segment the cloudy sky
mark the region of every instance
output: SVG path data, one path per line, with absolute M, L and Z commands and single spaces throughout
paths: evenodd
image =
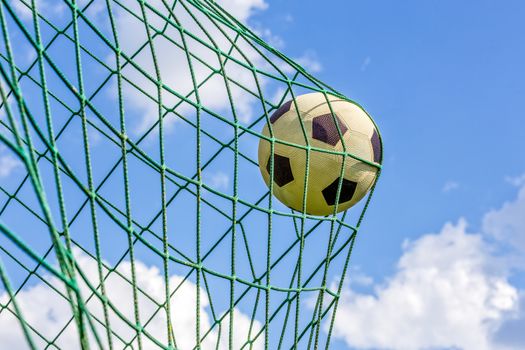
M 525 348 L 525 195 L 525 137 L 523 97 L 525 93 L 525 45 L 523 41 L 525 4 L 519 0 L 445 1 L 362 2 L 343 0 L 320 1 L 222 0 L 222 4 L 277 49 L 292 57 L 312 74 L 365 107 L 374 118 L 383 134 L 385 150 L 384 170 L 355 247 L 340 302 L 331 345 L 333 349 L 485 349 L 508 350 Z M 42 324 L 41 332 L 52 337 L 68 322 L 67 305 L 40 281 L 33 281 L 16 298 L 29 323 Z M 130 133 L 136 136 L 147 130 L 156 120 L 156 103 L 143 97 L 145 92 L 154 96 L 156 89 L 138 70 L 128 67 L 123 73 L 144 88 L 141 92 L 129 84 L 122 86 L 131 120 Z M 181 347 L 193 345 L 196 293 L 203 294 L 200 311 L 203 330 L 211 325 L 210 299 L 191 282 L 183 283 L 174 308 L 187 311 L 172 314 Z M 154 304 L 162 302 L 164 285 L 160 261 L 143 252 L 136 268 L 140 276 L 137 282 L 153 299 L 140 298 L 142 318 L 152 317 L 152 329 L 162 329 L 166 315 L 156 314 Z M 165 83 L 185 92 L 192 88 L 190 73 L 181 67 L 185 57 L 162 39 L 157 45 Z M 116 16 L 123 51 L 134 52 L 147 37 L 141 23 L 117 11 Z M 24 166 L 4 145 L 0 149 L 0 178 L 3 188 L 10 189 L 24 173 Z M 227 115 L 228 98 L 220 80 L 211 79 L 200 97 L 204 104 Z M 233 312 L 238 327 L 233 347 L 238 347 L 249 332 L 258 332 L 264 319 L 259 316 L 250 326 L 250 308 L 242 304 Z M 212 165 L 202 178 L 210 187 L 227 193 L 233 185 L 231 170 Z M 10 313 L 0 313 L 0 341 L 13 347 L 22 347 L 18 325 Z M 131 288 L 114 274 L 107 282 L 110 298 L 119 310 L 131 303 Z M 241 89 L 232 92 L 242 123 L 249 124 L 255 117 L 254 103 Z M 58 23 L 65 23 L 68 9 L 58 1 L 39 0 L 39 8 Z M 81 154 L 80 129 L 66 133 L 63 154 L 74 158 Z M 166 120 L 167 132 L 176 148 L 185 146 L 179 137 L 189 132 L 177 118 Z M 21 208 L 7 210 L 1 219 L 23 235 L 23 229 L 35 230 L 38 224 L 13 221 Z M 91 133 L 94 159 L 112 159 L 98 133 Z M 97 266 L 83 252 L 75 252 L 91 279 L 97 279 Z M 250 89 L 255 89 L 252 79 L 234 65 L 228 74 Z M 22 68 L 30 64 L 35 57 L 21 46 L 14 48 Z M 74 328 L 69 327 L 56 344 L 67 347 L 75 342 Z M 19 17 L 31 24 L 32 15 L 21 1 L 13 5 Z M 156 72 L 147 55 L 139 54 L 134 60 L 152 75 Z M 134 198 L 149 199 L 148 174 L 139 183 L 144 191 L 133 194 Z M 181 281 L 184 270 L 173 269 L 168 283 L 175 288 Z M 257 66 L 268 64 L 246 46 L 247 57 Z M 125 338 L 133 334 L 112 315 L 116 330 Z M 262 89 L 276 96 L 283 91 L 262 79 Z M 211 63 L 216 58 L 196 45 L 193 52 Z M 90 6 L 90 17 L 103 18 L 105 6 Z M 17 285 L 15 264 L 2 255 L 4 263 Z M 124 262 L 118 270 L 129 279 L 132 264 Z M 110 67 L 115 61 L 106 50 L 98 53 Z M 176 104 L 180 99 L 170 94 L 162 95 L 165 104 Z M 199 65 L 194 72 L 198 80 L 205 78 L 207 70 Z M 89 212 L 72 229 L 77 231 L 89 222 Z M 182 15 L 189 30 L 200 33 L 200 29 Z M 86 84 L 98 80 L 98 71 L 93 68 Z M 74 78 L 74 71 L 67 68 L 71 63 L 64 57 L 63 69 Z M 118 253 L 108 248 L 106 259 L 111 263 Z M 189 114 L 192 106 L 181 104 L 177 111 Z M 107 92 L 102 101 L 116 101 L 115 93 Z M 145 151 L 153 153 L 158 149 L 146 140 Z M 165 333 L 153 331 L 152 336 L 165 342 Z M 102 309 L 94 304 L 91 311 L 102 318 Z M 149 218 L 148 207 L 135 215 Z M 229 266 L 217 258 L 217 270 Z M 49 53 L 68 48 L 56 44 Z M 194 241 L 181 239 L 181 249 Z M 101 110 L 109 114 L 114 106 L 108 105 Z M 66 88 L 57 88 L 67 101 Z M 5 303 L 8 295 L 3 291 L 0 302 Z M 59 281 L 41 272 L 53 284 Z M 226 348 L 228 341 L 222 336 L 220 344 Z M 340 276 L 331 275 L 333 287 Z M 31 201 L 23 190 L 21 200 Z M 108 85 L 108 91 L 116 91 L 114 83 Z M 85 248 L 93 252 L 91 240 Z M 193 215 L 187 208 L 178 212 Z M 254 347 L 263 348 L 259 338 Z M 9 198 L 2 194 L 2 206 Z M 131 308 L 125 316 L 133 319 Z M 102 194 L 115 194 L 105 188 Z M 261 182 L 255 189 L 265 190 Z M 97 41 L 86 39 L 87 46 Z M 106 244 L 118 242 L 108 238 Z

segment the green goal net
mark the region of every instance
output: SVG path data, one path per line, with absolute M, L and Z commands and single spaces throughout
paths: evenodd
M 1 0 L 0 5 L 0 342 L 5 349 L 300 349 L 329 348 L 339 300 L 354 241 L 372 194 L 348 212 L 319 217 L 294 211 L 278 203 L 262 180 L 257 162 L 257 147 L 263 127 L 282 103 L 304 93 L 314 91 L 342 96 L 263 40 L 265 34 L 249 28 L 212 0 L 39 0 Z

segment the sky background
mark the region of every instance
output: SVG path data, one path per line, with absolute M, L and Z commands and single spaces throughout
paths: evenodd
M 354 1 L 342 0 L 320 1 L 225 0 L 220 3 L 286 55 L 296 60 L 316 77 L 363 106 L 375 120 L 383 136 L 384 158 L 382 175 L 353 250 L 350 271 L 343 291 L 331 344 L 333 349 L 483 349 L 510 350 L 525 348 L 525 203 L 525 128 L 523 123 L 525 87 L 524 3 L 520 1 Z M 44 333 L 54 334 L 67 318 L 67 306 L 40 282 L 34 279 L 18 299 L 34 323 L 45 325 Z M 158 174 L 130 161 L 134 214 L 139 222 L 147 222 L 158 209 Z M 141 134 L 155 119 L 156 105 L 131 86 L 123 86 L 131 138 Z M 183 91 L 191 87 L 190 76 L 183 68 L 184 57 L 160 40 L 157 45 L 165 83 Z M 137 247 L 139 282 L 154 297 L 162 300 L 161 260 L 146 249 Z M 19 220 L 24 208 L 10 206 L 1 219 L 43 252 L 50 239 L 33 233 L 44 226 L 33 219 Z M 188 333 L 187 344 L 192 344 L 196 287 L 191 279 L 182 289 L 175 307 L 180 311 L 173 316 L 182 333 Z M 99 183 L 112 161 L 119 158 L 119 150 L 90 128 L 95 184 Z M 80 123 L 77 119 L 58 144 L 71 167 L 85 180 Z M 232 194 L 231 156 L 225 155 L 224 165 L 214 163 L 203 173 L 205 183 L 219 191 Z M 170 207 L 170 228 L 176 232 L 193 231 L 194 208 L 187 205 L 192 198 L 183 196 Z M 130 52 L 144 41 L 143 24 L 116 11 L 124 51 Z M 267 190 L 253 164 L 241 164 L 240 196 L 252 202 Z M 0 148 L 0 178 L 3 188 L 14 189 L 24 171 L 19 161 L 6 148 Z M 174 118 L 167 120 L 167 149 L 190 149 L 195 143 L 191 128 Z M 47 50 L 71 81 L 76 82 L 71 43 L 59 40 Z M 219 81 L 211 81 L 201 94 L 205 104 L 227 116 L 228 103 Z M 114 80 L 93 101 L 114 125 L 118 125 Z M 93 236 L 84 234 L 90 226 L 90 212 L 85 209 L 72 226 L 73 237 L 89 251 L 94 252 Z M 168 167 L 185 174 L 192 175 L 195 152 L 167 152 Z M 58 24 L 68 23 L 68 8 L 59 1 L 40 0 L 39 9 Z M 104 258 L 112 264 L 126 243 L 125 236 L 102 235 Z M 35 59 L 10 21 L 17 63 L 22 70 Z M 3 313 L 0 318 L 0 339 L 14 347 L 20 347 L 20 334 L 13 331 L 14 318 Z M 108 72 L 84 56 L 87 92 L 92 91 Z M 82 42 L 111 66 L 114 62 L 95 36 L 81 26 Z M 229 223 L 210 211 L 204 211 L 203 230 L 215 238 Z M 130 306 L 129 287 L 116 278 L 108 288 L 119 308 Z M 122 205 L 122 178 L 119 172 L 99 192 Z M 254 117 L 253 101 L 236 91 L 233 97 L 247 125 Z M 216 270 L 229 274 L 228 246 L 221 247 L 208 263 Z M 247 331 L 250 308 L 249 300 L 235 309 L 240 335 Z M 74 105 L 75 97 L 49 73 L 49 84 L 60 97 Z M 65 179 L 68 208 L 72 212 L 84 199 Z M 87 14 L 109 33 L 103 6 L 91 6 Z M 214 304 L 227 309 L 229 289 L 217 281 Z M 139 73 L 128 67 L 123 72 L 150 93 L 156 90 Z M 232 135 L 223 124 L 211 122 L 203 126 L 225 141 Z M 177 247 L 192 254 L 194 236 L 176 235 Z M 154 159 L 158 159 L 155 132 L 142 146 Z M 256 234 L 266 218 L 253 215 L 245 225 Z M 96 281 L 96 264 L 77 251 L 89 275 Z M 13 4 L 18 15 L 30 25 L 32 16 L 20 1 Z M 52 102 L 57 128 L 70 113 Z M 147 53 L 134 58 L 150 75 L 154 71 Z M 6 264 L 16 286 L 21 280 L 17 266 L 7 258 Z M 249 157 L 256 157 L 255 140 L 240 140 Z M 292 232 L 289 221 L 276 221 L 275 233 Z M 174 265 L 170 282 L 176 285 L 186 270 Z M 249 80 L 238 67 L 230 70 L 231 75 L 250 87 Z M 35 203 L 29 184 L 22 189 L 20 198 L 28 203 Z M 59 341 L 70 346 L 77 340 L 72 327 Z M 209 301 L 203 297 L 203 324 L 210 326 Z M 160 329 L 153 334 L 161 339 L 164 319 L 159 316 L 149 328 Z M 21 83 L 26 96 L 40 92 L 24 78 Z M 275 272 L 275 281 L 286 283 L 290 269 Z M 268 94 L 278 96 L 280 90 L 267 81 L 263 87 Z M 192 119 L 191 106 L 183 104 L 178 111 Z M 100 227 L 110 228 L 112 224 L 99 213 Z M 214 57 L 196 47 L 195 52 L 211 62 Z M 253 251 L 262 263 L 266 253 L 262 247 Z M 141 298 L 144 314 L 155 309 Z M 31 98 L 31 108 L 42 110 L 41 102 Z M 264 316 L 258 311 L 254 328 L 260 327 Z M 44 43 L 54 32 L 43 26 Z M 123 334 L 132 334 L 122 324 L 114 329 Z M 285 247 L 288 238 L 283 235 L 274 240 Z M 129 276 L 130 265 L 124 262 L 121 272 Z M 312 249 L 327 237 L 313 238 Z M 51 183 L 51 167 L 42 170 Z M 165 103 L 177 103 L 177 99 L 166 95 Z M 335 284 L 339 277 L 334 270 L 329 277 Z M 254 55 L 255 65 L 267 66 Z M 188 23 L 188 29 L 198 33 L 198 29 Z M 2 247 L 13 247 L 2 238 Z M 9 198 L 0 193 L 1 204 Z M 152 230 L 161 230 L 158 220 Z M 147 236 L 160 249 L 160 243 Z M 205 73 L 198 67 L 197 76 Z

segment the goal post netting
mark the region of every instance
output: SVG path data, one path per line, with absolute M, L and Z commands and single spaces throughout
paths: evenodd
M 344 97 L 267 43 L 267 33 L 249 28 L 212 0 L 62 0 L 1 0 L 0 11 L 0 343 L 12 349 L 288 349 L 329 348 L 336 312 L 356 235 L 373 192 L 347 212 L 320 217 L 291 210 L 276 200 L 263 182 L 257 161 L 257 149 L 263 127 L 281 104 L 303 93 L 314 91 Z

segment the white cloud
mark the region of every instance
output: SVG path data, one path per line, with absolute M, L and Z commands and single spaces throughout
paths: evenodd
M 525 174 L 523 174 L 519 176 L 506 176 L 505 179 L 506 182 L 516 187 L 519 187 L 525 184 Z
M 40 13 L 46 17 L 53 16 L 61 16 L 64 14 L 67 7 L 64 3 L 58 2 L 51 2 L 44 0 L 36 0 L 36 5 L 39 13 Z M 33 18 L 31 7 L 27 6 L 30 4 L 31 0 L 24 0 L 24 2 L 21 0 L 15 0 L 12 4 L 13 7 L 18 16 L 25 20 L 28 20 Z
M 494 260 L 487 245 L 480 234 L 467 233 L 465 220 L 461 220 L 456 224 L 446 224 L 438 234 L 427 234 L 416 240 L 405 245 L 403 256 L 399 260 L 396 273 L 383 284 L 376 284 L 372 294 L 356 292 L 348 287 L 343 294 L 335 324 L 334 335 L 343 339 L 350 346 L 361 349 L 398 349 L 402 350 L 440 348 L 456 348 L 468 350 L 497 349 L 491 340 L 492 335 L 506 315 L 518 307 L 518 290 L 509 283 L 505 274 L 494 269 Z
M 5 146 L 0 146 L 0 178 L 4 178 L 9 176 L 15 171 L 23 166 L 23 163 L 18 159 L 13 156 L 13 155 L 5 153 Z
M 447 193 L 457 189 L 460 187 L 459 183 L 455 181 L 448 181 L 443 185 L 442 190 L 442 192 Z
M 69 306 L 59 294 L 41 282 L 23 290 L 17 296 L 17 301 L 28 324 L 33 326 L 43 335 L 49 339 L 53 339 L 70 319 L 71 311 Z M 191 349 L 195 344 L 196 304 L 196 285 L 186 279 L 171 300 L 171 318 L 178 348 Z M 134 322 L 132 291 L 130 284 L 113 272 L 106 282 L 107 297 L 125 317 Z M 136 267 L 137 285 L 157 303 L 164 303 L 164 277 L 157 267 L 147 266 L 138 260 Z M 13 349 L 25 348 L 26 344 L 18 322 L 11 313 L 5 311 L 0 314 L 0 339 L 2 339 L 2 347 Z M 246 342 L 251 319 L 235 308 L 234 313 L 234 348 L 238 349 Z M 144 329 L 161 342 L 166 344 L 166 314 L 160 311 Z M 77 331 L 72 322 L 55 343 L 58 348 L 69 349 L 79 348 Z M 97 264 L 93 259 L 77 251 L 75 255 L 83 271 L 93 284 L 98 281 Z M 130 340 L 136 333 L 112 312 L 110 318 L 112 330 L 126 341 Z M 154 302 L 140 293 L 138 300 L 142 324 L 158 309 Z M 200 289 L 201 305 L 200 309 L 201 329 L 205 332 L 212 324 L 208 311 L 209 301 L 206 293 Z M 219 348 L 228 348 L 228 332 L 229 318 L 225 317 L 221 323 L 222 330 L 219 342 Z M 94 298 L 87 304 L 89 310 L 102 321 L 103 319 L 102 307 L 98 299 Z M 207 337 L 202 345 L 202 349 L 214 349 L 217 341 L 218 333 L 217 327 Z M 131 263 L 123 262 L 117 270 L 129 279 L 131 274 Z M 63 283 L 55 277 L 44 276 L 49 283 L 63 291 Z M 169 280 L 171 291 L 184 279 L 180 276 L 172 275 Z M 156 345 L 143 335 L 143 349 L 158 349 Z M 254 321 L 251 335 L 258 333 L 261 328 L 260 322 Z M 262 349 L 262 339 L 258 339 L 254 344 L 254 349 Z M 0 303 L 5 304 L 8 297 L 4 292 L 0 297 Z M 38 349 L 45 343 L 35 335 Z M 83 295 L 88 296 L 87 286 L 81 285 Z M 104 340 L 105 332 L 99 325 L 98 332 Z M 122 345 L 115 337 L 114 344 Z M 138 346 L 135 340 L 132 347 Z
M 158 67 L 163 84 L 184 96 L 194 90 L 191 73 L 185 52 L 164 37 L 158 35 L 153 41 Z M 207 37 L 179 3 L 175 8 L 177 19 L 187 31 L 194 34 L 212 46 L 212 41 L 224 52 L 229 52 L 232 46 L 228 38 L 217 29 L 207 17 L 194 10 L 193 13 L 197 19 L 206 29 L 211 38 Z M 130 57 L 142 45 L 148 41 L 144 24 L 125 11 L 118 9 L 116 17 L 123 51 Z M 156 102 L 149 99 L 140 91 L 126 83 L 123 88 L 126 101 L 132 108 L 127 107 L 127 110 L 132 110 L 141 118 L 134 128 L 138 134 L 148 129 L 158 118 L 158 106 Z M 201 104 L 214 111 L 228 115 L 232 113 L 228 94 L 223 77 L 216 74 L 198 89 Z M 241 122 L 249 122 L 253 116 L 253 104 L 257 101 L 248 93 L 230 82 L 231 96 L 235 106 L 237 116 Z M 264 9 L 268 5 L 262 0 L 223 0 L 222 5 L 240 20 L 246 22 L 255 11 Z M 225 63 L 226 75 L 251 91 L 257 92 L 253 72 L 230 60 Z M 221 70 L 217 53 L 213 50 L 185 35 L 188 50 L 215 70 Z M 148 80 L 144 75 L 128 64 L 122 71 L 123 75 L 150 95 L 156 98 L 157 94 L 156 85 Z M 150 47 L 146 46 L 138 55 L 133 60 L 152 77 L 156 76 Z M 192 57 L 193 72 L 197 85 L 203 82 L 213 71 Z M 237 40 L 237 45 L 254 65 L 262 64 L 263 58 L 242 40 Z M 164 28 L 165 21 L 150 11 L 147 11 L 148 22 L 157 29 Z M 191 119 L 196 109 L 186 102 L 177 107 L 177 112 Z M 182 46 L 182 40 L 179 31 L 169 25 L 164 34 Z M 177 97 L 163 90 L 162 97 L 164 105 L 171 107 L 180 101 Z M 166 127 L 170 128 L 178 120 L 173 114 L 165 119 Z M 160 0 L 150 2 L 151 6 L 161 10 L 165 7 Z M 222 28 L 232 41 L 235 37 L 233 30 Z M 241 61 L 246 60 L 235 50 L 230 54 Z M 141 14 L 139 6 L 135 3 L 130 5 L 135 13 Z M 266 80 L 262 79 L 259 83 L 264 87 Z M 196 103 L 195 94 L 189 98 Z M 110 56 L 108 60 L 114 60 Z
M 318 60 L 315 51 L 309 50 L 302 55 L 298 57 L 294 57 L 292 60 L 302 66 L 305 70 L 311 73 L 315 73 L 321 71 L 323 67 L 319 60 Z M 285 62 L 277 62 L 279 69 L 288 74 L 293 72 L 296 70 L 292 66 Z
M 373 279 L 369 276 L 368 276 L 359 270 L 361 269 L 357 269 L 351 272 L 351 278 L 349 282 L 352 285 L 365 286 L 369 286 L 373 284 Z
M 284 48 L 285 44 L 283 39 L 279 36 L 274 34 L 270 29 L 266 28 L 260 28 L 255 30 L 255 33 L 259 36 L 267 43 L 275 48 L 280 49 Z
M 316 73 L 321 71 L 322 70 L 322 66 L 318 59 L 317 60 L 317 55 L 312 51 L 307 51 L 306 53 L 301 56 L 294 59 L 294 61 L 301 65 L 303 67 L 308 71 L 311 73 Z
M 522 331 L 525 320 L 525 291 L 512 284 L 510 278 L 522 272 L 525 266 L 522 257 L 525 247 L 525 182 L 521 184 L 516 198 L 503 204 L 500 208 L 489 211 L 482 217 L 481 233 L 468 233 L 466 221 L 462 219 L 455 225 L 448 222 L 438 234 L 427 234 L 412 242 L 406 242 L 403 246 L 404 251 L 398 262 L 396 272 L 382 283 L 375 283 L 367 286 L 374 292 L 357 292 L 351 281 L 344 290 L 335 324 L 334 335 L 344 340 L 348 345 L 358 349 L 459 349 L 470 350 L 495 349 L 515 350 L 525 348 L 525 338 Z
M 499 345 L 504 346 L 508 349 L 523 349 L 525 342 L 525 334 L 523 331 L 525 328 L 525 292 L 522 291 L 520 297 L 520 310 L 513 315 L 510 316 L 499 328 L 497 332 L 494 337 L 495 342 Z
M 363 61 L 360 68 L 361 71 L 365 71 L 367 69 L 371 62 L 371 57 L 369 56 L 367 56 Z
M 267 8 L 268 4 L 263 0 L 221 0 L 217 2 L 226 10 L 232 15 L 238 19 L 242 22 L 246 22 L 257 10 L 263 10 Z
M 220 190 L 220 189 L 224 190 L 228 188 L 229 182 L 230 180 L 229 175 L 223 172 L 219 171 L 214 173 L 205 175 L 205 180 L 210 187 Z
M 489 211 L 485 216 L 483 220 L 483 229 L 490 235 L 500 241 L 507 243 L 516 248 L 523 254 L 525 251 L 525 185 L 519 189 L 517 197 L 515 200 L 504 203 L 501 208 Z

